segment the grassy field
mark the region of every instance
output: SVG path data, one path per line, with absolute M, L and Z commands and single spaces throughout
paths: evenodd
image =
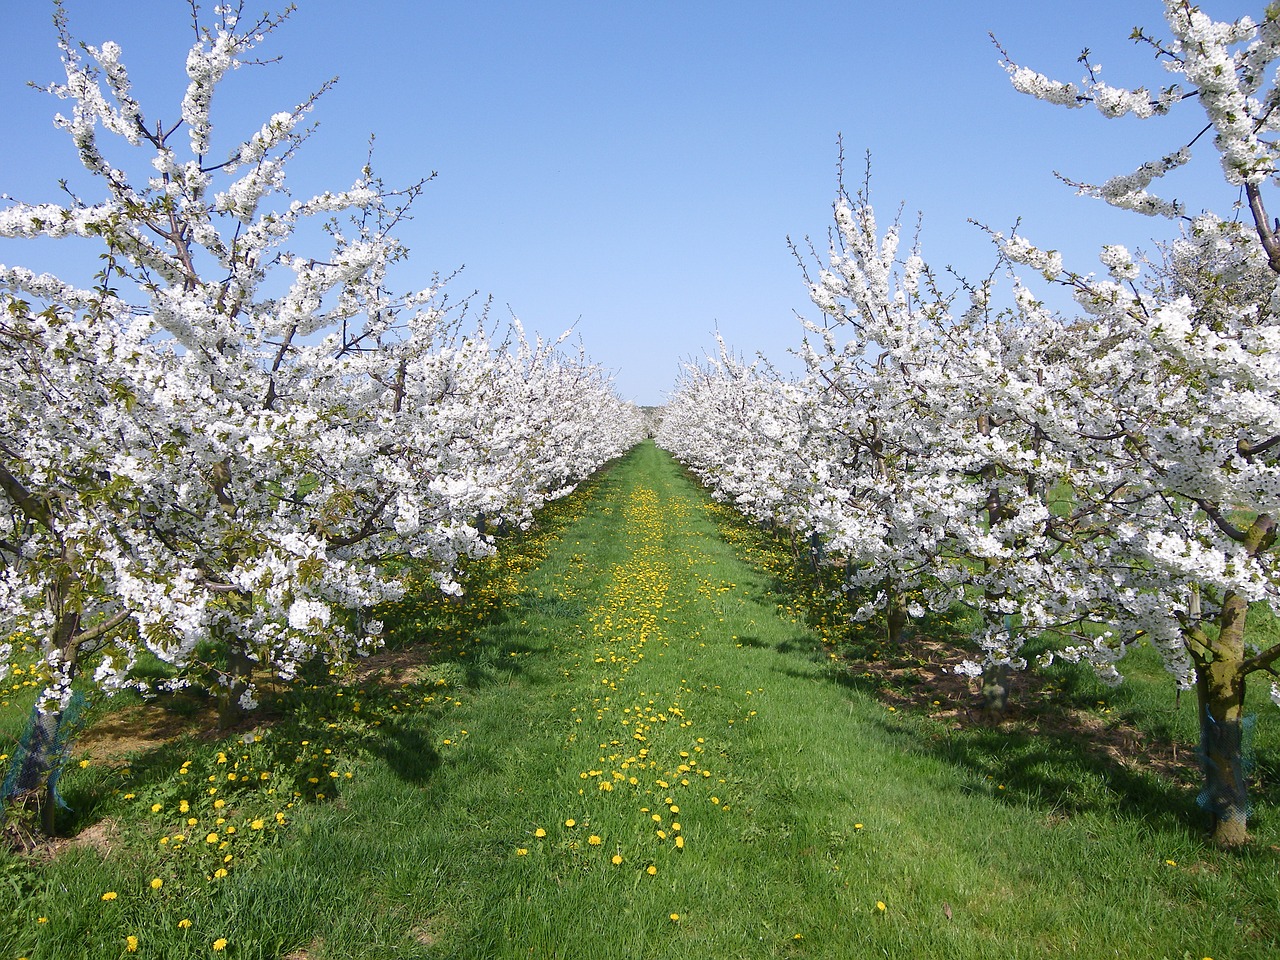
M 999 728 L 971 722 L 968 695 L 920 651 L 876 651 L 876 637 L 850 634 L 821 584 L 798 573 L 786 550 L 715 506 L 649 443 L 544 515 L 537 530 L 480 571 L 465 604 L 413 597 L 385 612 L 393 644 L 351 676 L 315 678 L 287 690 L 259 725 L 218 740 L 199 732 L 208 707 L 187 701 L 99 710 L 63 779 L 69 840 L 31 855 L 0 854 L 0 957 L 504 958 L 1171 958 L 1271 958 L 1280 951 L 1280 830 L 1275 813 L 1275 740 L 1257 739 L 1260 781 L 1252 845 L 1228 854 L 1207 844 L 1191 787 L 1150 758 L 1189 752 L 1188 721 L 1149 662 L 1132 688 L 1106 692 L 1075 672 L 1057 673 L 1022 694 L 1029 703 L 1063 703 L 1066 712 L 1034 711 Z M 0 706 L 5 731 L 19 728 L 29 699 L 20 673 Z

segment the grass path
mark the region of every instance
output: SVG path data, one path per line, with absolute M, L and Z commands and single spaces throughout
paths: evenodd
M 717 512 L 666 456 L 647 443 L 557 512 L 560 518 L 492 575 L 482 619 L 452 633 L 452 658 L 383 700 L 368 684 L 326 704 L 315 737 L 360 723 L 358 761 L 335 801 L 290 807 L 287 832 L 202 901 L 204 940 L 189 950 L 158 932 L 174 915 L 141 912 L 100 939 L 123 945 L 129 929 L 143 929 L 138 956 L 209 956 L 211 934 L 225 929 L 226 956 L 321 958 L 967 958 L 1114 957 L 1231 960 L 1274 956 L 1280 891 L 1274 852 L 1222 855 L 1177 816 L 1107 806 L 1064 814 L 968 765 L 947 733 L 835 682 L 816 639 L 782 613 L 770 578 L 720 535 Z M 56 866 L 31 896 L 47 896 L 57 880 L 92 907 L 104 885 L 145 884 L 109 857 L 89 872 Z M 38 930 L 6 956 L 73 956 L 74 936 L 54 941 Z M 27 930 L 41 903 L 11 908 Z

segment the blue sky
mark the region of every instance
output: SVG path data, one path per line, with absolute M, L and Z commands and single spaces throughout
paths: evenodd
M 315 110 L 320 129 L 290 170 L 297 194 L 348 187 L 363 162 L 368 134 L 377 134 L 376 167 L 391 185 L 438 173 L 402 234 L 413 254 L 396 279 L 405 290 L 466 265 L 451 287 L 456 297 L 477 290 L 533 331 L 554 337 L 574 323 L 590 357 L 615 374 L 621 395 L 641 403 L 662 403 L 684 361 L 713 350 L 715 329 L 741 354 L 763 353 L 783 366 L 802 333 L 795 314 L 814 316 L 786 239 L 812 236 L 823 251 L 836 184 L 837 137 L 843 135 L 850 186 L 858 185 L 866 151 L 872 156 L 872 197 L 884 222 L 902 205 L 911 225 L 921 213 L 925 259 L 979 277 L 991 267 L 990 246 L 968 217 L 1005 229 L 1018 218 L 1031 240 L 1063 251 L 1069 266 L 1091 271 L 1104 241 L 1147 249 L 1172 226 L 1075 197 L 1052 173 L 1098 181 L 1188 142 L 1202 122 L 1194 109 L 1159 121 L 1105 121 L 1093 111 L 1064 111 L 1013 93 L 986 33 L 993 30 L 1018 61 L 1061 79 L 1080 79 L 1076 56 L 1088 45 L 1111 84 L 1168 83 L 1148 52 L 1126 40 L 1135 24 L 1159 33 L 1162 5 L 1152 0 L 972 0 L 968 2 L 666 2 L 487 2 L 483 0 L 299 0 L 297 13 L 262 50 L 283 63 L 237 73 L 215 105 L 222 132 L 249 132 L 333 75 L 341 79 Z M 70 142 L 50 124 L 59 103 L 24 86 L 61 79 L 50 5 L 37 0 L 0 0 L 8 41 L 0 66 L 0 111 L 9 133 L 0 143 L 0 191 L 22 200 L 53 200 L 75 164 Z M 192 34 L 187 0 L 64 0 L 75 36 L 90 43 L 119 41 L 145 110 L 162 120 L 177 117 Z M 1203 143 L 1197 162 L 1170 181 L 1172 195 L 1223 212 L 1237 197 L 1220 181 L 1212 151 Z M 84 268 L 64 248 L 0 243 L 0 260 L 69 274 Z M 1216 2 L 1201 5 L 1216 17 L 1252 12 Z

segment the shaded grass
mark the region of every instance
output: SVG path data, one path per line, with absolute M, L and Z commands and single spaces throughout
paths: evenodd
M 823 635 L 840 631 L 838 617 L 812 631 L 802 623 L 810 597 L 777 591 L 782 557 L 725 529 L 725 518 L 653 445 L 647 445 L 541 519 L 537 532 L 475 575 L 471 600 L 454 606 L 423 595 L 384 613 L 396 647 L 364 677 L 336 678 L 296 692 L 297 701 L 247 754 L 282 787 L 276 795 L 245 790 L 233 813 L 255 838 L 221 880 L 206 879 L 207 850 L 183 858 L 158 852 L 157 834 L 185 785 L 225 771 L 216 754 L 233 744 L 192 741 L 111 771 L 93 815 L 117 824 L 112 845 L 69 849 L 46 864 L 0 858 L 0 957 L 121 957 L 128 934 L 140 936 L 139 956 L 208 956 L 218 935 L 228 938 L 227 957 L 497 957 L 1269 957 L 1279 889 L 1270 810 L 1260 810 L 1257 844 L 1231 855 L 1205 845 L 1178 783 L 1127 783 L 1084 742 L 969 725 L 905 706 L 832 664 Z M 286 818 L 277 830 L 248 830 L 270 799 Z M 140 777 L 166 806 L 153 820 L 137 786 Z M 160 892 L 147 885 L 160 869 L 171 869 Z

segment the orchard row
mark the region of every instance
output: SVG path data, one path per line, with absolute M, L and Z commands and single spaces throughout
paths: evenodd
M 792 380 L 729 355 L 686 372 L 657 438 L 720 496 L 756 520 L 786 527 L 847 568 L 847 587 L 861 599 L 860 617 L 883 616 L 895 641 L 913 616 L 963 603 L 981 614 L 974 658 L 960 669 L 982 678 L 991 707 L 1002 707 L 1010 671 L 1027 666 L 1022 644 L 1032 635 L 1051 644 L 1042 659 L 1084 660 L 1118 683 L 1117 664 L 1135 641 L 1155 645 L 1180 685 L 1198 694 L 1208 803 L 1220 842 L 1244 840 L 1248 801 L 1241 752 L 1246 677 L 1277 674 L 1280 645 L 1259 645 L 1244 633 L 1249 605 L 1280 613 L 1275 519 L 1280 508 L 1280 242 L 1264 201 L 1278 170 L 1280 14 L 1271 7 L 1261 22 L 1216 23 L 1188 3 L 1166 2 L 1168 40 L 1134 36 L 1153 48 L 1173 77 L 1169 88 L 1126 90 L 1105 85 L 1088 62 L 1082 84 L 1062 84 L 1007 61 L 1014 88 L 1054 104 L 1143 119 L 1198 107 L 1205 113 L 1200 149 L 1217 150 L 1230 197 L 1243 200 L 1224 215 L 1190 212 L 1149 192 L 1154 181 L 1190 159 L 1192 143 L 1084 192 L 1123 208 L 1170 218 L 1181 228 L 1157 262 L 1139 261 L 1118 245 L 1102 247 L 1103 276 L 1070 271 L 1055 250 L 991 231 L 999 262 L 991 277 L 952 293 L 918 248 L 903 250 L 899 225 L 879 226 L 865 190 L 851 195 L 841 183 L 829 260 L 810 279 L 809 293 L 823 320 L 806 326 L 799 350 L 806 373 Z M 1034 295 L 1027 277 L 1036 275 L 1074 295 L 1074 309 L 1053 311 Z
M 311 99 L 224 148 L 213 134 L 215 92 L 231 70 L 260 56 L 255 49 L 287 16 L 242 22 L 232 5 L 216 8 L 187 55 L 181 122 L 166 129 L 135 101 L 119 46 L 78 44 L 58 11 L 66 81 L 49 90 L 69 105 L 59 117 L 98 196 L 0 209 L 0 237 L 94 242 L 102 268 L 91 287 L 0 263 L 0 661 L 25 643 L 43 658 L 40 711 L 56 723 L 78 678 L 106 692 L 130 685 L 139 659 L 161 660 L 170 686 L 201 685 L 220 694 L 224 724 L 255 705 L 255 677 L 291 677 L 316 658 L 332 664 L 379 642 L 380 625 L 369 611 L 400 596 L 406 567 L 428 572 L 446 593 L 458 593 L 464 561 L 493 552 L 496 532 L 526 527 L 537 510 L 643 437 L 643 417 L 580 352 L 526 337 L 515 321 L 502 330 L 449 304 L 439 283 L 409 294 L 392 292 L 388 273 L 407 253 L 394 234 L 424 184 L 391 190 L 366 166 L 348 189 L 290 201 L 285 166 L 305 142 Z

